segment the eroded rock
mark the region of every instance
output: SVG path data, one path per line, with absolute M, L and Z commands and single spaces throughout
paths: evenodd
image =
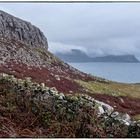
M 0 12 L 0 36 L 6 37 L 7 38 L 11 40 L 20 40 L 20 41 L 33 47 L 42 47 L 47 49 L 48 47 L 47 39 L 46 38 L 42 32 L 41 32 L 39 28 L 36 27 L 30 23 L 15 17 L 5 12 L 1 11 Z

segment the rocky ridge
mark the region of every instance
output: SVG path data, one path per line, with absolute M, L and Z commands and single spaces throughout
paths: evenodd
M 1 11 L 0 12 L 0 36 L 5 37 L 11 40 L 14 39 L 14 40 L 18 40 L 25 44 L 27 44 L 33 47 L 42 47 L 47 49 L 48 47 L 47 39 L 46 38 L 42 32 L 36 27 L 30 23 L 22 20 L 13 16 L 12 16 L 9 14 L 5 12 Z

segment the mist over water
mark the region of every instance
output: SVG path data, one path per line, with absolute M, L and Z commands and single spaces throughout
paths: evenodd
M 96 62 L 90 62 L 88 63 L 69 63 L 69 64 L 78 69 L 86 73 L 91 74 L 95 76 L 101 77 L 109 80 L 118 82 L 127 83 L 140 83 L 140 63 L 112 63 Z

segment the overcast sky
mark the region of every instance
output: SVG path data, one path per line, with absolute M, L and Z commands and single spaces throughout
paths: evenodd
M 67 52 L 73 49 L 80 49 L 92 56 L 100 56 L 112 54 L 116 55 L 123 54 L 133 54 L 140 59 L 140 3 L 91 3 L 82 3 L 75 4 L 65 3 L 35 3 L 29 4 L 31 3 L 25 3 L 17 4 L 13 3 L 9 4 L 4 3 L 4 4 L 0 3 L 0 9 L 28 21 L 37 26 L 43 31 L 46 36 L 48 40 L 49 46 L 49 50 L 53 52 Z

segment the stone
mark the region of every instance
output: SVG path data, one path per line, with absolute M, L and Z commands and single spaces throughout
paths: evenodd
M 111 116 L 112 117 L 116 120 L 117 120 L 128 126 L 131 124 L 131 118 L 127 113 L 123 114 L 123 113 L 114 112 Z
M 63 100 L 63 96 L 59 96 L 58 99 Z
M 114 108 L 111 106 L 103 102 L 102 102 L 95 100 L 94 99 L 95 103 L 96 103 L 100 105 L 101 105 L 105 112 L 109 115 L 114 111 Z
M 125 121 L 123 121 L 125 125 L 129 126 L 131 124 L 129 122 Z
M 50 88 L 49 88 L 48 92 L 52 95 L 56 95 L 57 97 L 58 93 L 58 92 L 56 88 L 54 87 Z
M 56 80 L 60 81 L 60 79 L 59 75 L 55 75 Z
M 121 97 L 120 100 L 123 104 L 124 102 L 124 101 Z
M 140 123 L 137 123 L 137 126 L 140 127 Z
M 99 116 L 105 113 L 104 108 L 103 110 L 102 106 L 100 106 L 96 109 L 98 109 L 98 114 Z
M 30 77 L 26 77 L 25 80 L 30 83 L 32 78 Z
M 114 108 L 108 105 L 102 105 L 103 108 L 105 112 L 109 115 L 114 111 Z
M 64 99 L 65 97 L 66 96 L 62 93 L 58 94 L 63 97 Z
M 42 85 L 40 86 L 45 87 L 45 84 L 43 83 L 40 84 Z
M 1 76 L 4 77 L 9 76 L 5 73 L 1 73 Z
M 112 118 L 114 118 L 118 116 L 119 114 L 119 112 L 113 112 L 111 115 Z
M 126 113 L 122 115 L 122 119 L 128 121 L 132 120 L 131 119 L 131 117 Z

